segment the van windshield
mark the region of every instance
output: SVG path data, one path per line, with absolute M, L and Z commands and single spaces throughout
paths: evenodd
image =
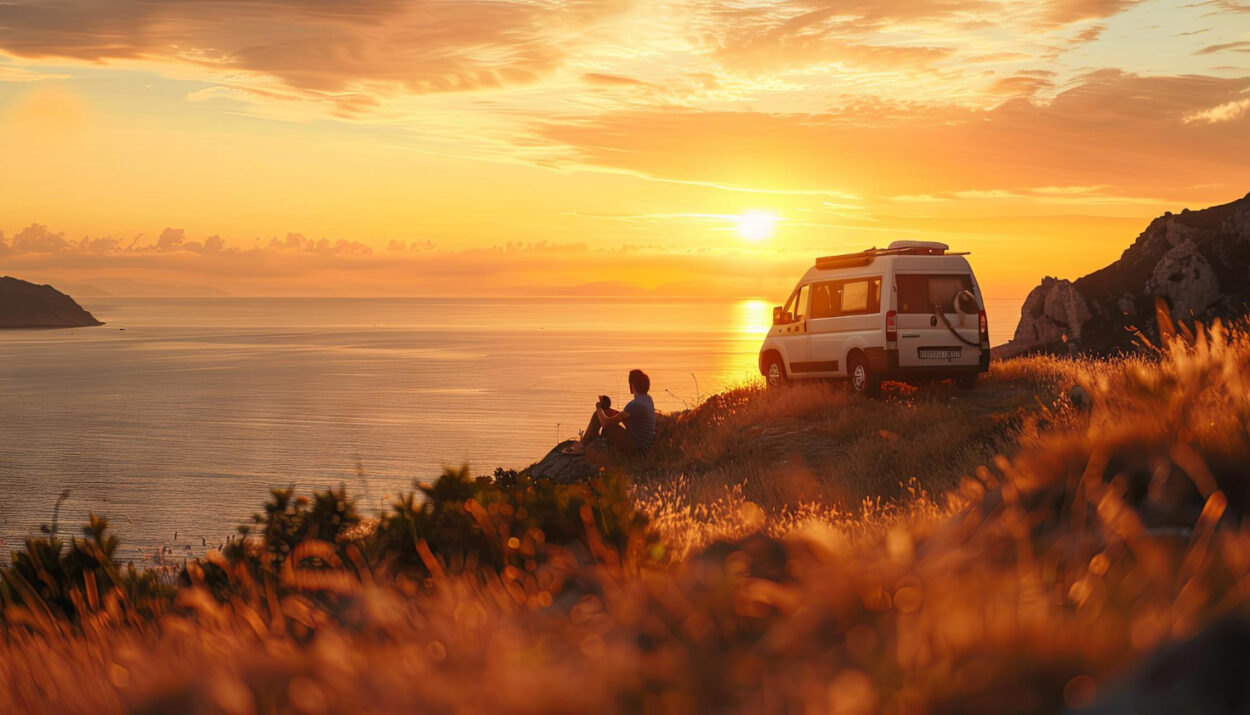
M 955 313 L 954 298 L 962 290 L 972 290 L 972 277 L 967 274 L 896 274 L 897 302 L 899 314 L 929 314 L 934 312 L 934 305 L 939 306 L 942 313 Z

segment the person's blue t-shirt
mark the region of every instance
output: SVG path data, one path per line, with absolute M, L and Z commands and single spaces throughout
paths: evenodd
M 655 435 L 655 412 L 652 398 L 646 394 L 638 394 L 625 406 L 624 410 L 628 415 L 625 424 L 629 436 L 634 440 L 640 451 L 646 451 L 652 445 Z

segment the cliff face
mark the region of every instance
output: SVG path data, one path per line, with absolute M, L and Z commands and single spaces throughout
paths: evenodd
M 1115 263 L 1072 282 L 1048 277 L 1027 296 L 1013 340 L 996 350 L 1002 358 L 1029 352 L 1077 352 L 1107 354 L 1131 349 L 1134 329 L 1156 340 L 1155 300 L 1161 297 L 1175 320 L 1191 323 L 1241 316 L 1250 312 L 1250 194 L 1238 201 L 1197 211 L 1169 212 L 1153 220 Z
M 47 285 L 39 285 L 6 276 L 0 278 L 0 328 L 59 328 L 103 325 L 67 295 Z

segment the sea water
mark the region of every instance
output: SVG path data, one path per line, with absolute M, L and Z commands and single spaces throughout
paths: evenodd
M 598 394 L 608 394 L 618 406 L 628 402 L 627 371 L 639 367 L 650 374 L 656 407 L 666 411 L 682 409 L 719 390 L 758 379 L 757 350 L 771 318 L 771 305 L 762 301 L 603 299 L 283 299 L 249 298 L 149 299 L 96 298 L 83 304 L 107 325 L 80 329 L 0 331 L 0 562 L 56 515 L 61 536 L 77 535 L 90 511 L 106 517 L 122 539 L 121 557 L 147 563 L 166 546 L 175 558 L 198 554 L 219 544 L 264 503 L 271 487 L 315 488 L 345 483 L 365 514 L 374 514 L 415 481 L 430 482 L 445 468 L 468 464 L 474 474 L 490 474 L 496 466 L 523 468 L 586 426 Z M 990 301 L 990 326 L 995 345 L 1006 340 L 1018 317 L 1019 301 Z

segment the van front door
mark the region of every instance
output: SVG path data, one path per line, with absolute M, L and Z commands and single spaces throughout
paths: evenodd
M 972 292 L 981 305 L 971 274 L 965 273 L 940 273 L 908 274 L 900 273 L 895 276 L 897 307 L 899 366 L 904 368 L 921 367 L 967 367 L 980 365 L 979 323 L 977 314 L 960 313 L 955 306 L 956 295 L 965 290 Z
M 804 377 L 804 368 L 809 359 L 809 343 L 807 330 L 808 320 L 808 305 L 810 298 L 810 285 L 801 285 L 795 289 L 784 307 L 784 313 L 788 321 L 778 326 L 775 340 L 786 364 L 787 374 L 791 377 Z

